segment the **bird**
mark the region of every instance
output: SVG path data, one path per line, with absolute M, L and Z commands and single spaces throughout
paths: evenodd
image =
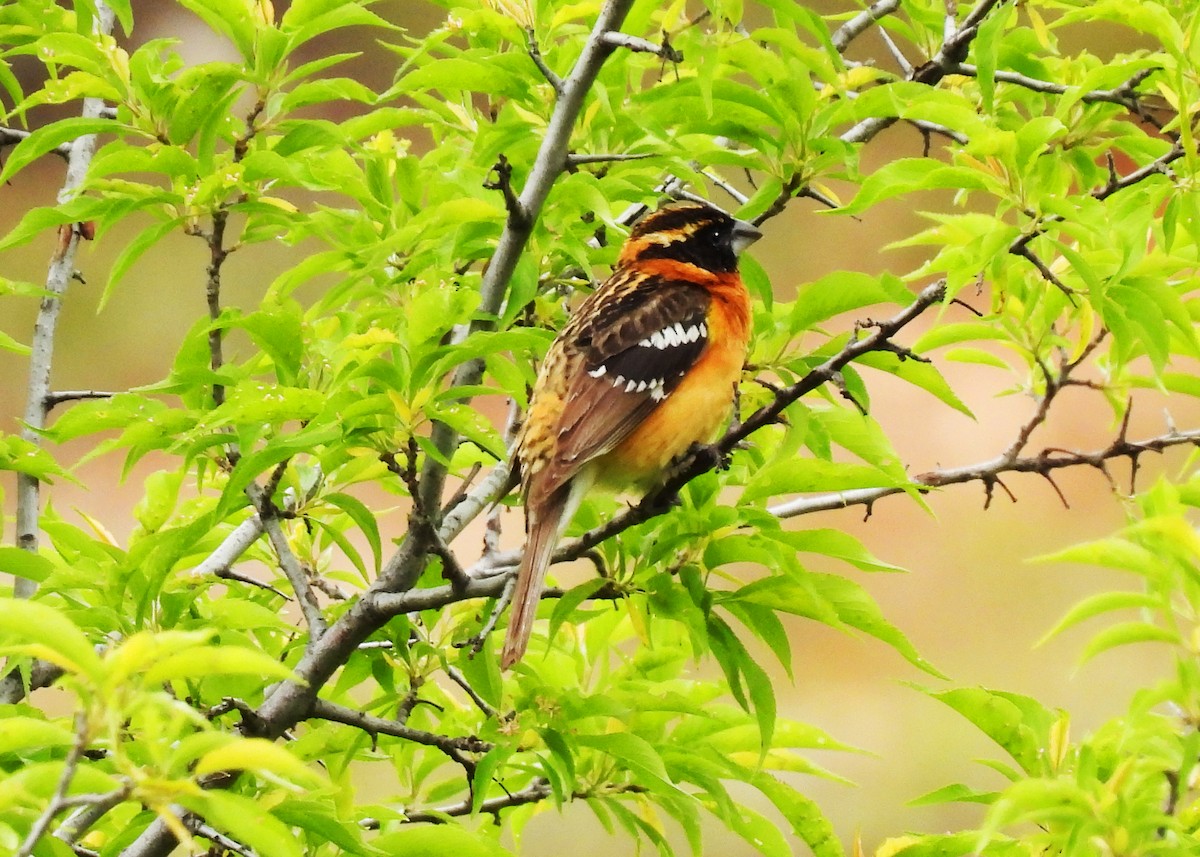
M 728 423 L 748 349 L 751 330 L 751 299 L 738 271 L 738 255 L 762 235 L 753 224 L 733 217 L 713 206 L 689 200 L 664 203 L 635 224 L 622 247 L 613 273 L 579 305 L 552 344 L 540 368 L 523 425 L 515 443 L 514 467 L 519 470 L 525 513 L 526 543 L 513 590 L 512 609 L 501 654 L 501 668 L 510 669 L 526 652 L 552 552 L 582 500 L 595 485 L 621 489 L 653 488 L 672 463 L 696 444 L 709 442 Z

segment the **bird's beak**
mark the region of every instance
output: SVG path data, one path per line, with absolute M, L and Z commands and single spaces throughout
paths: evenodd
M 731 241 L 731 246 L 735 255 L 739 255 L 753 243 L 762 237 L 761 231 L 750 222 L 735 219 Z

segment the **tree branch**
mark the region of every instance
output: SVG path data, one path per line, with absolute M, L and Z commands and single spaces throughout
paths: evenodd
M 28 857 L 46 832 L 56 815 L 67 806 L 65 799 L 89 740 L 89 730 L 86 711 L 80 710 L 75 715 L 75 739 L 64 762 L 63 770 L 51 799 L 46 808 L 32 826 L 26 838 L 16 852 L 15 857 Z
M 125 801 L 132 792 L 132 783 L 126 783 L 125 785 L 108 793 L 85 796 L 89 799 L 67 818 L 53 834 L 55 838 L 72 845 L 105 815 Z
M 563 90 L 563 81 L 554 71 L 549 68 L 542 57 L 534 28 L 530 25 L 526 30 L 527 51 L 531 59 L 542 75 L 555 91 L 556 96 L 561 97 Z
M 26 686 L 22 672 L 19 668 L 12 668 L 0 681 L 0 704 L 15 704 L 26 696 L 27 692 L 49 686 L 64 674 L 64 668 L 46 661 L 35 658 L 30 666 L 28 688 Z
M 1145 452 L 1162 452 L 1172 447 L 1186 445 L 1200 446 L 1200 430 L 1176 431 L 1139 441 L 1129 441 L 1119 438 L 1105 448 L 1088 452 L 1048 449 L 1035 456 L 1023 457 L 998 456 L 994 459 L 963 467 L 931 471 L 914 478 L 912 487 L 922 490 L 971 482 L 994 483 L 1002 473 L 1036 473 L 1048 479 L 1053 471 L 1069 467 L 1090 466 L 1107 474 L 1106 463 L 1113 459 L 1127 457 L 1134 461 Z M 768 507 L 768 511 L 777 517 L 787 518 L 858 505 L 870 505 L 884 497 L 903 492 L 905 488 L 891 486 L 830 493 L 800 498 Z
M 483 801 L 478 808 L 480 812 L 497 816 L 502 810 L 516 806 L 539 802 L 550 797 L 552 793 L 548 780 L 539 778 L 523 789 Z M 472 814 L 474 808 L 472 800 L 468 798 L 462 802 L 431 810 L 417 810 L 406 813 L 407 823 L 443 823 L 447 817 L 457 817 Z M 646 788 L 633 784 L 615 786 L 604 790 L 605 794 L 619 794 L 642 793 Z M 580 791 L 572 792 L 571 798 L 576 800 L 585 799 L 596 795 L 593 791 Z
M 683 54 L 671 46 L 666 38 L 659 44 L 614 30 L 605 33 L 602 37 L 604 43 L 611 47 L 620 47 L 631 51 L 654 54 L 669 63 L 681 63 L 684 59 Z
M 48 269 L 45 294 L 41 301 L 32 338 L 22 437 L 33 444 L 40 444 L 40 432 L 45 426 L 50 406 L 50 380 L 58 318 L 69 283 L 75 275 L 75 257 L 82 231 L 79 224 L 66 224 L 59 227 L 59 242 Z M 39 546 L 40 512 L 40 481 L 29 473 L 18 472 L 16 483 L 16 542 L 18 547 L 35 554 Z M 85 179 L 96 149 L 96 135 L 83 135 L 68 144 L 66 175 L 57 200 L 63 204 L 72 198 Z M 97 0 L 93 29 L 98 34 L 110 34 L 114 24 L 114 12 L 101 0 Z M 104 100 L 85 97 L 82 108 L 83 117 L 98 118 L 105 109 Z M 36 582 L 18 576 L 14 584 L 14 595 L 20 598 L 31 597 L 37 588 Z
M 357 728 L 366 732 L 373 737 L 377 735 L 388 735 L 439 749 L 460 764 L 463 760 L 462 753 L 482 754 L 491 750 L 494 745 L 473 736 L 453 737 L 432 733 L 412 728 L 396 720 L 383 718 L 325 700 L 317 697 L 306 719 L 321 719 Z
M 844 53 L 852 41 L 880 19 L 896 11 L 900 5 L 900 0 L 878 0 L 869 7 L 861 11 L 831 34 L 831 41 L 838 53 Z
M 476 321 L 455 331 L 454 339 L 461 342 L 473 331 L 486 328 L 490 323 L 482 320 L 499 314 L 513 273 L 552 186 L 566 168 L 570 137 L 588 92 L 614 47 L 606 41 L 607 34 L 618 31 L 634 0 L 607 0 L 570 74 L 562 83 L 562 89 L 532 168 L 518 200 L 524 218 L 508 218 L 481 282 L 481 301 Z M 430 438 L 439 455 L 427 457 L 421 475 L 419 500 L 425 509 L 436 510 L 440 508 L 447 470 L 441 461 L 449 460 L 458 444 L 458 434 L 446 423 L 436 422 Z M 388 561 L 379 578 L 380 587 L 391 589 L 405 589 L 412 586 L 423 565 L 418 560 L 427 547 L 411 539 Z M 483 360 L 472 360 L 459 367 L 452 381 L 453 386 L 473 386 L 481 380 Z M 430 521 L 436 527 L 440 522 Z
M 1183 157 L 1185 153 L 1181 143 L 1176 141 L 1167 152 L 1145 165 L 1119 178 L 1114 178 L 1111 174 L 1105 185 L 1092 191 L 1090 196 L 1099 201 L 1103 201 L 1118 192 L 1135 185 L 1156 174 L 1169 174 L 1167 169 L 1171 163 Z M 1027 246 L 1035 239 L 1046 233 L 1050 225 L 1064 221 L 1064 216 L 1057 214 L 1051 214 L 1041 219 L 1037 226 L 1014 240 L 1007 249 L 1010 254 L 1029 258 L 1041 270 L 1046 266 L 1037 264 L 1038 260 L 1027 251 Z
M 931 59 L 908 74 L 906 79 L 932 86 L 936 85 L 966 58 L 970 45 L 977 35 L 979 26 L 995 7 L 1012 0 L 981 0 L 966 17 L 961 25 L 956 27 L 952 16 L 947 15 L 947 32 L 943 43 Z M 896 122 L 898 117 L 871 117 L 860 122 L 841 135 L 840 139 L 847 143 L 865 143 Z
M 11 128 L 6 126 L 0 126 L 0 148 L 16 145 L 28 137 L 31 132 L 20 129 Z M 65 160 L 69 160 L 72 149 L 72 143 L 63 143 L 49 151 Z M 103 116 L 103 112 L 96 115 Z
M 252 484 L 247 489 L 247 493 L 258 512 L 258 516 L 276 554 L 280 565 L 300 605 L 309 634 L 309 639 L 306 648 L 313 648 L 326 631 L 328 626 L 309 580 L 306 570 L 293 551 L 281 526 L 279 511 L 271 499 L 269 493 Z
M 1160 68 L 1153 67 L 1140 70 L 1120 86 L 1105 90 L 1089 90 L 1079 94 L 1079 100 L 1086 104 L 1103 103 L 1112 103 L 1123 107 L 1139 117 L 1145 118 L 1140 104 L 1137 87 Z M 1065 85 L 1033 78 L 1019 73 L 1005 70 L 996 70 L 991 74 L 995 81 L 1014 85 L 1045 94 L 1064 95 L 1073 88 Z M 976 66 L 960 62 L 946 69 L 947 74 L 978 77 L 979 72 Z

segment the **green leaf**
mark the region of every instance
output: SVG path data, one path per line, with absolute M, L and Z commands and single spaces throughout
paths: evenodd
M 0 433 L 0 471 L 12 471 L 32 476 L 41 482 L 53 484 L 53 477 L 61 477 L 73 482 L 78 482 L 62 468 L 48 451 L 21 437 L 15 436 L 5 436 Z
M 134 129 L 120 124 L 110 119 L 79 117 L 63 118 L 37 128 L 11 149 L 0 172 L 0 184 L 6 184 L 18 172 L 29 164 L 60 146 L 87 135 L 108 132 L 134 133 Z
M 25 356 L 31 354 L 31 348 L 15 339 L 6 333 L 0 330 L 0 349 Z
M 1086 620 L 1107 612 L 1130 609 L 1161 609 L 1163 605 L 1161 598 L 1147 593 L 1118 591 L 1097 593 L 1084 599 L 1072 607 L 1035 645 L 1040 646 L 1053 637 L 1057 636 L 1065 630 Z
M 898 278 L 890 274 L 874 276 L 859 272 L 838 271 L 799 287 L 788 320 L 789 329 L 798 332 L 842 313 L 877 304 L 905 304 L 911 302 L 913 296 Z
M 323 783 L 322 778 L 282 746 L 266 739 L 256 738 L 234 738 L 203 755 L 194 766 L 196 774 L 202 776 L 222 771 L 243 770 L 261 774 L 271 774 L 290 782 L 316 789 Z
M 780 531 L 769 535 L 785 543 L 798 552 L 808 552 L 836 558 L 865 571 L 902 572 L 903 568 L 880 560 L 871 554 L 856 537 L 840 530 L 830 529 L 813 529 L 794 531 Z
M 1011 6 L 994 10 L 993 14 L 987 15 L 979 26 L 978 33 L 971 45 L 977 67 L 976 81 L 978 85 L 984 112 L 990 114 L 993 110 L 993 100 L 995 89 L 995 74 L 1003 31 L 1010 25 L 1015 11 Z
M 714 615 L 709 615 L 707 623 L 709 644 L 725 675 L 731 690 L 740 705 L 749 713 L 753 713 L 758 724 L 760 739 L 760 758 L 764 758 L 771 746 L 776 722 L 776 699 L 770 678 L 752 657 L 727 623 Z
M 255 51 L 255 25 L 252 19 L 251 4 L 245 0 L 179 0 L 180 4 L 198 16 L 215 32 L 226 36 L 233 44 L 247 64 L 253 63 Z
M 871 352 L 858 358 L 856 362 L 888 373 L 928 392 L 945 404 L 973 419 L 974 415 L 966 405 L 951 388 L 939 371 L 930 363 L 909 358 L 905 360 L 898 355 L 888 352 Z
M 757 772 L 750 783 L 766 796 L 782 814 L 796 836 L 806 843 L 815 857 L 843 857 L 844 849 L 831 823 L 821 811 L 817 803 L 787 784 L 764 772 Z
M 639 782 L 654 791 L 674 793 L 679 791 L 671 781 L 660 754 L 645 739 L 628 732 L 614 732 L 605 734 L 581 734 L 575 736 L 575 741 L 579 746 L 588 747 L 604 753 L 621 762 L 623 766 L 638 778 Z
M 28 750 L 71 745 L 75 739 L 71 730 L 52 722 L 31 717 L 14 716 L 0 718 L 0 754 L 17 753 Z
M 512 853 L 504 849 L 496 842 L 482 833 L 471 832 L 453 824 L 440 825 L 407 825 L 395 831 L 372 839 L 372 845 L 382 853 L 407 857 L 445 857 L 450 854 L 459 857 L 513 857 Z
M 261 857 L 304 857 L 304 852 L 289 828 L 269 812 L 262 800 L 218 790 L 209 790 L 204 792 L 181 794 L 178 798 L 180 803 L 203 818 L 217 829 L 230 835 L 234 840 L 251 848 Z
M 365 503 L 350 495 L 338 492 L 321 495 L 321 500 L 335 506 L 347 515 L 366 537 L 374 559 L 374 569 L 377 574 L 380 569 L 382 553 L 381 539 L 378 524 L 374 515 Z
M 863 183 L 858 193 L 851 203 L 839 210 L 843 214 L 858 215 L 879 202 L 894 196 L 919 190 L 940 189 L 982 189 L 988 186 L 987 179 L 979 172 L 970 168 L 947 165 L 931 158 L 901 158 L 888 163 L 870 175 Z
M 3 644 L 11 650 L 15 647 L 31 655 L 54 663 L 68 672 L 81 674 L 98 684 L 103 673 L 103 667 L 91 644 L 78 627 L 60 612 L 45 604 L 28 600 L 0 598 L 0 634 L 4 634 Z
M 351 820 L 340 820 L 332 807 L 314 800 L 290 799 L 272 808 L 273 814 L 284 823 L 312 834 L 311 844 L 333 844 L 342 852 L 366 857 L 383 853 L 364 843 L 357 824 Z
M 758 853 L 772 857 L 792 857 L 794 852 L 780 831 L 775 822 L 743 805 L 738 810 L 727 817 L 726 822 L 730 828 L 754 848 Z
M 980 792 L 965 785 L 956 783 L 939 788 L 913 799 L 907 803 L 911 806 L 925 806 L 961 802 L 991 804 L 998 794 L 994 792 Z
M 1056 716 L 1031 697 L 976 687 L 955 689 L 941 692 L 923 691 L 960 713 L 1009 754 L 1028 776 L 1038 776 L 1049 762 L 1044 749 L 1048 744 L 1050 726 Z
M 1138 643 L 1157 642 L 1180 646 L 1184 644 L 1178 632 L 1146 622 L 1129 621 L 1115 625 L 1102 631 L 1090 640 L 1080 656 L 1080 662 L 1085 663 L 1097 655 L 1112 648 Z
M 40 582 L 54 570 L 54 563 L 46 557 L 16 547 L 0 546 L 0 572 L 33 581 Z
M 98 311 L 104 308 L 113 290 L 143 254 L 180 226 L 182 219 L 170 219 L 138 232 L 136 236 L 123 246 L 114 260 L 98 306 Z
M 192 647 L 168 656 L 157 662 L 146 671 L 141 679 L 148 685 L 160 684 L 167 681 L 191 679 L 217 675 L 246 675 L 278 680 L 297 680 L 291 670 L 273 657 L 259 651 L 242 647 L 208 645 Z
M 742 496 L 743 502 L 752 503 L 783 494 L 814 492 L 831 492 L 862 488 L 885 487 L 904 487 L 908 480 L 898 478 L 869 465 L 824 461 L 816 459 L 792 458 L 774 462 L 756 472 L 747 485 Z

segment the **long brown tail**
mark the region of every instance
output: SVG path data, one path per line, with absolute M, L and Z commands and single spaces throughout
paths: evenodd
M 553 492 L 539 508 L 526 508 L 529 517 L 526 546 L 517 575 L 512 601 L 512 608 L 501 658 L 501 668 L 506 670 L 520 660 L 526 651 L 543 588 L 544 578 L 563 523 L 570 495 L 570 483 Z

